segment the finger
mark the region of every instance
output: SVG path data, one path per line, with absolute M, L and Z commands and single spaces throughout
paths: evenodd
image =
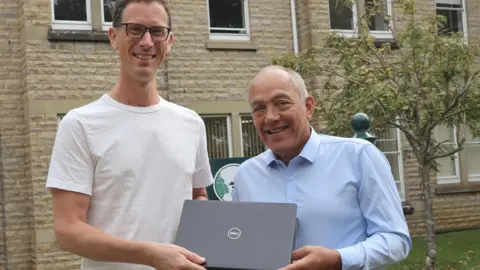
M 309 269 L 308 266 L 308 264 L 306 260 L 299 260 L 295 262 L 284 267 L 278 270 L 305 270 Z
M 205 262 L 205 258 L 202 257 L 195 253 L 181 247 L 180 252 L 183 255 L 190 261 L 197 264 L 204 264 Z M 201 267 L 200 269 L 202 269 Z
M 198 264 L 188 260 L 186 260 L 186 262 L 181 268 L 181 269 L 190 270 L 205 270 L 207 269 L 202 266 Z
M 292 260 L 299 260 L 307 256 L 311 253 L 311 251 L 309 247 L 302 247 L 302 248 L 295 250 L 292 254 Z

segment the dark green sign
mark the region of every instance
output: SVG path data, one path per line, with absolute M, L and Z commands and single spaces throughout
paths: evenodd
M 207 191 L 209 200 L 231 201 L 234 184 L 234 175 L 240 164 L 249 158 L 243 157 L 239 158 L 210 159 L 211 172 L 214 178 L 214 183 L 208 187 L 207 186 Z

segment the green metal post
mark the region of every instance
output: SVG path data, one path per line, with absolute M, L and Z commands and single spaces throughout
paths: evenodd
M 353 116 L 351 123 L 353 129 L 355 133 L 353 137 L 355 138 L 359 138 L 367 140 L 374 144 L 377 139 L 378 138 L 368 132 L 370 128 L 371 125 L 369 117 L 364 113 L 358 113 Z

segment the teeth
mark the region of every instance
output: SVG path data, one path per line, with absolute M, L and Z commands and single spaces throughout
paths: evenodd
M 135 54 L 134 56 L 137 58 L 144 60 L 149 60 L 154 58 L 154 56 L 152 55 L 139 55 Z
M 278 133 L 284 130 L 286 127 L 281 128 L 273 130 L 269 130 L 268 132 L 269 134 L 273 134 Z

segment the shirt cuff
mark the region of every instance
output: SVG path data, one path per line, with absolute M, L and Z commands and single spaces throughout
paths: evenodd
M 363 269 L 365 261 L 365 252 L 363 247 L 361 244 L 357 244 L 357 245 L 346 247 L 345 248 L 337 249 L 341 257 L 342 263 L 342 270 L 359 269 Z

